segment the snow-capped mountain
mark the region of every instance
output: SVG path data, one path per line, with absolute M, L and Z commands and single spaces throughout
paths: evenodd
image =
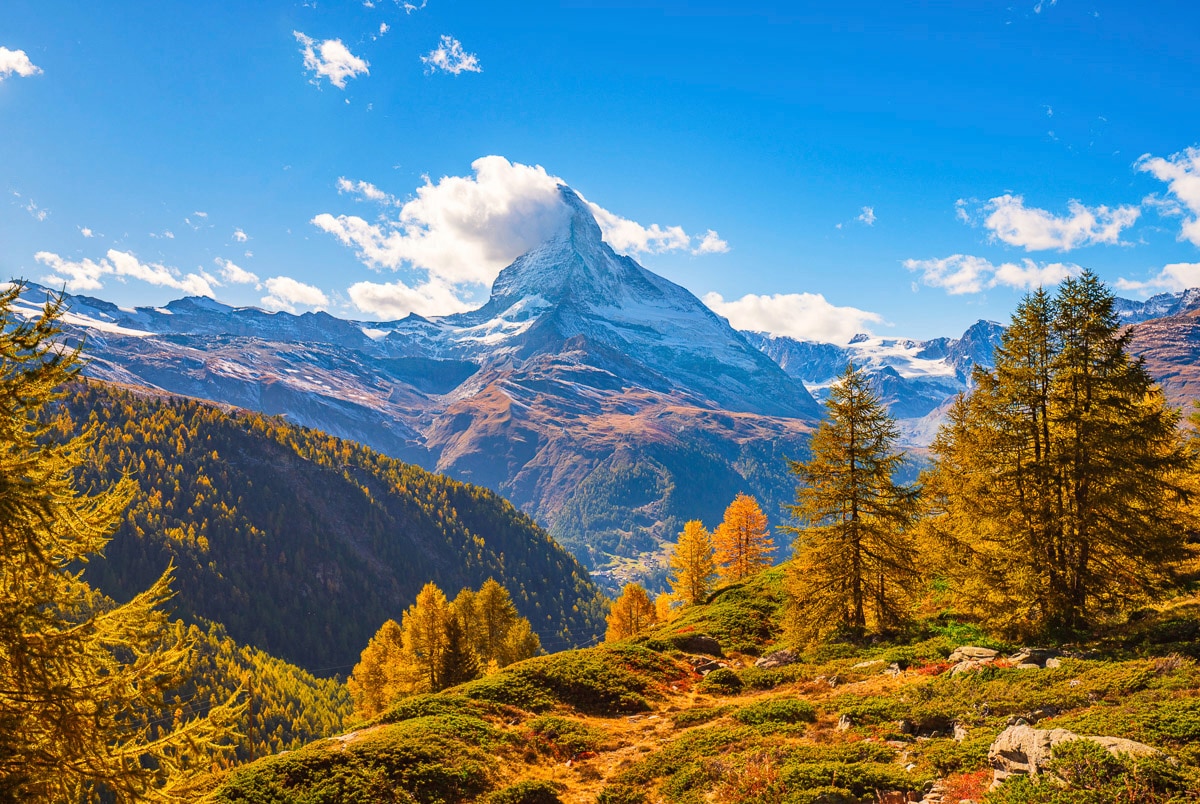
M 89 376 L 195 396 L 273 414 L 372 446 L 380 451 L 499 491 L 544 524 L 591 568 L 606 568 L 612 579 L 658 571 L 646 556 L 671 539 L 687 518 L 714 524 L 738 491 L 755 493 L 774 523 L 782 523 L 795 486 L 786 459 L 804 456 L 808 436 L 823 412 L 817 402 L 850 361 L 867 369 L 902 428 L 907 448 L 919 450 L 930 443 L 951 399 L 968 386 L 972 365 L 989 366 L 1003 327 L 981 320 L 959 337 L 922 341 L 861 335 L 845 347 L 736 331 L 689 292 L 611 250 L 585 203 L 565 186 L 563 228 L 500 272 L 487 303 L 475 311 L 437 318 L 408 317 L 392 322 L 355 322 L 320 313 L 293 314 L 227 306 L 206 298 L 185 298 L 160 307 L 129 309 L 87 296 L 68 296 L 68 329 L 85 338 Z M 1146 344 L 1163 353 L 1162 369 L 1175 371 L 1191 352 L 1162 352 L 1173 332 L 1192 332 L 1190 314 L 1200 303 L 1200 290 L 1121 303 L 1119 312 L 1129 322 L 1179 320 Z M 36 293 L 28 293 L 23 308 L 34 316 Z
M 156 308 L 125 309 L 98 299 L 72 295 L 66 322 L 86 339 L 91 376 L 196 396 L 270 413 L 368 444 L 394 456 L 496 489 L 535 516 L 593 567 L 656 549 L 691 517 L 713 522 L 738 491 L 755 492 L 773 514 L 793 493 L 785 457 L 799 456 L 821 410 L 804 386 L 687 291 L 612 251 L 588 209 L 571 190 L 561 189 L 567 212 L 562 230 L 500 272 L 488 302 L 478 310 L 435 319 L 414 315 L 395 322 L 352 322 L 321 313 L 298 315 L 229 307 L 208 299 L 188 298 Z
M 764 333 L 750 333 L 747 338 L 792 376 L 801 381 L 816 398 L 824 399 L 830 387 L 850 362 L 867 372 L 893 416 L 897 417 L 908 448 L 922 448 L 929 444 L 948 402 L 969 387 L 971 370 L 975 364 L 991 367 L 993 349 L 998 343 L 1004 327 L 994 322 L 979 320 L 959 338 L 939 338 L 927 341 L 880 337 L 863 334 L 855 336 L 847 346 L 798 340 Z

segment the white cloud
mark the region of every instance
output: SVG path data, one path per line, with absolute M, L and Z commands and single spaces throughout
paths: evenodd
M 320 311 L 329 305 L 329 299 L 320 289 L 285 276 L 276 276 L 266 280 L 265 284 L 268 294 L 260 300 L 267 310 L 284 310 L 294 313 L 299 305 Z
M 94 237 L 94 233 L 92 229 L 88 227 L 79 227 L 80 234 L 85 238 L 90 238 Z
M 728 243 L 724 240 L 720 238 L 718 234 L 715 230 L 709 229 L 701 239 L 699 244 L 692 250 L 692 255 L 700 255 L 726 253 L 730 250 Z
M 1083 270 L 1079 265 L 1059 263 L 1037 263 L 1029 259 L 1023 259 L 1019 264 L 1009 262 L 995 265 L 985 258 L 968 255 L 956 254 L 946 258 L 922 260 L 908 259 L 902 263 L 909 271 L 921 271 L 923 283 L 929 286 L 942 288 L 952 295 L 975 293 L 999 286 L 1021 289 L 1031 289 L 1042 286 L 1056 284 L 1071 276 L 1077 275 Z
M 193 215 L 200 218 L 208 218 L 208 213 L 203 211 L 194 211 Z
M 874 207 L 864 206 L 860 215 L 855 219 L 869 226 L 873 226 L 877 219 L 873 208 Z
M 301 32 L 293 31 L 296 40 L 301 43 L 305 69 L 315 74 L 314 83 L 318 83 L 320 75 L 328 78 L 331 84 L 341 89 L 345 88 L 347 79 L 362 75 L 369 75 L 369 63 L 362 59 L 353 55 L 340 39 L 326 40 L 317 45 L 315 41 Z
M 1115 284 L 1116 288 L 1121 291 L 1130 291 L 1144 293 L 1155 292 L 1176 292 L 1200 286 L 1200 263 L 1175 263 L 1164 266 L 1157 275 L 1146 281 L 1138 281 L 1119 278 Z
M 737 300 L 725 301 L 719 293 L 708 293 L 703 298 L 704 303 L 718 314 L 726 318 L 735 329 L 767 332 L 799 339 L 844 344 L 856 334 L 869 330 L 870 325 L 883 323 L 883 318 L 878 314 L 851 307 L 837 307 L 828 302 L 823 295 L 810 293 L 762 295 L 748 294 Z
M 1135 206 L 1122 206 L 1112 209 L 1103 205 L 1090 209 L 1075 199 L 1068 202 L 1068 216 L 1057 216 L 1043 209 L 1026 207 L 1022 195 L 1005 194 L 991 199 L 983 206 L 982 213 L 986 214 L 982 222 L 993 238 L 1029 251 L 1054 249 L 1065 252 L 1079 247 L 1097 244 L 1119 244 L 1121 232 L 1134 224 L 1140 215 L 1140 209 Z M 966 209 L 966 202 L 960 199 L 956 204 L 960 220 L 971 221 Z
M 1158 208 L 1160 213 L 1184 218 L 1179 238 L 1200 246 L 1200 147 L 1192 147 L 1166 158 L 1145 154 L 1135 162 L 1135 168 L 1142 172 L 1148 172 L 1158 179 L 1168 184 L 1168 192 L 1173 198 L 1162 201 L 1152 198 L 1146 200 Z
M 336 184 L 339 194 L 349 194 L 359 196 L 358 200 L 365 200 L 388 205 L 399 205 L 398 200 L 393 196 L 383 191 L 373 184 L 362 180 L 356 181 L 349 180 L 344 177 L 339 177 Z
M 1056 6 L 1057 0 L 1038 0 L 1033 9 L 1035 14 L 1039 14 L 1047 7 L 1051 7 Z
M 214 261 L 220 268 L 221 275 L 224 280 L 232 284 L 252 284 L 259 287 L 259 277 L 255 274 L 242 268 L 231 261 L 220 258 L 216 258 Z
M 443 35 L 440 39 L 439 46 L 426 55 L 421 57 L 422 62 L 427 65 L 426 72 L 431 73 L 441 70 L 455 75 L 465 72 L 483 72 L 476 54 L 465 52 L 461 43 L 449 35 Z
M 202 272 L 183 274 L 177 269 L 157 263 L 142 263 L 131 253 L 109 249 L 104 257 L 97 262 L 90 259 L 79 261 L 70 261 L 50 252 L 37 252 L 35 259 L 48 267 L 52 272 L 44 281 L 65 285 L 68 291 L 98 290 L 103 287 L 102 277 L 133 278 L 153 285 L 173 288 L 189 295 L 213 296 L 213 280 Z
M 359 310 L 385 320 L 392 320 L 402 318 L 410 313 L 426 316 L 446 315 L 467 310 L 470 306 L 462 301 L 450 286 L 431 280 L 413 288 L 401 281 L 390 283 L 357 282 L 348 289 L 348 294 L 352 302 Z
M 249 239 L 248 235 L 240 228 L 236 228 L 232 236 L 234 241 L 241 243 L 246 243 Z
M 48 217 L 50 213 L 49 210 L 38 207 L 40 206 L 31 199 L 24 206 L 25 210 L 35 219 L 40 222 L 44 222 Z
M 473 176 L 446 176 L 435 182 L 428 179 L 391 219 L 373 223 L 354 215 L 319 214 L 310 222 L 355 250 L 360 260 L 372 268 L 409 269 L 424 275 L 420 281 L 406 283 L 405 287 L 460 287 L 490 284 L 502 268 L 561 229 L 569 215 L 558 188 L 564 182 L 541 167 L 512 163 L 500 156 L 486 156 L 472 163 Z M 694 239 L 680 227 L 645 226 L 614 214 L 594 204 L 589 204 L 609 244 L 622 253 L 658 252 L 683 249 L 708 254 L 729 247 L 713 232 Z M 339 180 L 339 189 L 363 195 L 371 184 Z M 430 314 L 447 313 L 459 308 L 448 307 Z
M 9 76 L 30 77 L 42 73 L 41 69 L 33 64 L 24 50 L 11 50 L 5 47 L 0 47 L 0 82 Z
M 592 202 L 587 202 L 604 234 L 604 238 L 617 251 L 627 253 L 661 253 L 690 248 L 692 238 L 679 226 L 662 227 L 658 224 L 652 224 L 648 227 L 615 214 Z

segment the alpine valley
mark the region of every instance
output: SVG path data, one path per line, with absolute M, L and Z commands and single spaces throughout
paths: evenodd
M 97 379 L 205 399 L 271 415 L 364 444 L 385 455 L 497 491 L 540 523 L 610 590 L 630 577 L 662 582 L 661 550 L 690 518 L 714 524 L 739 490 L 757 496 L 774 524 L 783 522 L 796 487 L 786 460 L 805 458 L 807 438 L 823 413 L 818 402 L 849 361 L 866 369 L 902 429 L 905 445 L 919 460 L 955 396 L 968 388 L 973 365 L 989 366 L 1003 326 L 980 320 L 958 337 L 921 341 L 863 334 L 843 346 L 735 330 L 688 291 L 612 250 L 586 204 L 566 186 L 560 188 L 565 221 L 557 233 L 520 257 L 497 276 L 489 300 L 477 310 L 438 318 L 409 317 L 391 322 L 349 321 L 322 312 L 299 315 L 226 306 L 204 297 L 188 297 L 157 308 L 124 308 L 95 298 L 67 295 L 69 330 L 86 341 L 87 374 Z M 1176 405 L 1198 396 L 1193 357 L 1200 346 L 1200 291 L 1120 302 L 1121 316 L 1135 327 L 1133 345 Z

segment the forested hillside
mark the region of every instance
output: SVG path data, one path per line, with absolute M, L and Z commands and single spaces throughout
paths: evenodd
M 520 613 L 528 618 L 548 650 L 590 641 L 604 627 L 602 598 L 579 564 L 532 521 L 492 492 L 435 475 L 351 443 L 269 417 L 224 409 L 190 399 L 161 396 L 90 382 L 76 386 L 64 403 L 66 416 L 57 426 L 65 432 L 91 426 L 96 427 L 95 456 L 82 481 L 105 488 L 127 471 L 139 487 L 119 530 L 101 558 L 88 564 L 87 577 L 107 594 L 123 600 L 150 584 L 172 561 L 176 566 L 174 612 L 186 619 L 202 618 L 224 624 L 232 637 L 319 673 L 347 672 L 382 621 L 398 616 L 430 579 L 448 588 L 477 587 L 492 576 L 510 590 Z

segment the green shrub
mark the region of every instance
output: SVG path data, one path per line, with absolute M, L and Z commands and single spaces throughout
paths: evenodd
M 743 708 L 735 712 L 732 717 L 742 723 L 748 725 L 755 725 L 767 723 L 810 723 L 816 721 L 816 711 L 812 705 L 804 701 L 793 699 L 769 699 Z
M 744 687 L 749 689 L 762 690 L 772 689 L 784 682 L 785 678 L 783 673 L 774 669 L 768 669 L 750 666 L 741 670 L 739 674 Z
M 582 723 L 553 715 L 542 715 L 528 722 L 525 726 L 538 743 L 545 744 L 554 755 L 562 757 L 571 757 L 586 751 L 598 751 L 606 738 L 603 733 Z
M 685 728 L 704 724 L 724 715 L 732 709 L 728 705 L 719 707 L 709 707 L 695 708 L 673 713 L 670 717 L 675 728 Z
M 816 788 L 793 791 L 783 799 L 784 804 L 861 804 L 861 797 L 842 787 L 823 786 Z
M 878 790 L 915 790 L 923 787 L 925 780 L 906 771 L 897 765 L 865 762 L 859 763 L 820 762 L 816 763 L 788 763 L 780 771 L 781 786 L 785 789 L 803 790 L 824 787 L 844 788 L 859 796 L 871 795 Z
M 708 693 L 729 695 L 741 692 L 743 685 L 741 679 L 735 671 L 727 668 L 719 668 L 707 674 L 697 686 L 697 690 Z
M 486 800 L 488 804 L 561 804 L 556 787 L 551 783 L 544 781 L 521 781 L 490 794 Z

